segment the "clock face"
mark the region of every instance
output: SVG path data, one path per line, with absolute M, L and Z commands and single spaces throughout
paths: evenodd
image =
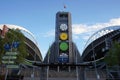
M 60 28 L 62 31 L 66 31 L 67 29 L 67 25 L 66 24 L 62 24 L 61 23 Z

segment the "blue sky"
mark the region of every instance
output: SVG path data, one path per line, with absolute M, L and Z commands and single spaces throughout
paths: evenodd
M 33 33 L 38 42 L 40 49 L 41 52 L 44 58 L 49 46 L 51 45 L 54 40 L 55 22 L 55 14 L 59 11 L 67 11 L 71 13 L 72 15 L 72 20 L 73 36 L 73 40 L 76 44 L 81 54 L 82 52 L 85 44 L 89 37 L 96 31 L 107 26 L 120 25 L 120 0 L 0 0 L 0 24 L 11 24 L 21 26 L 27 29 Z M 63 7 L 65 4 L 67 8 L 65 10 Z

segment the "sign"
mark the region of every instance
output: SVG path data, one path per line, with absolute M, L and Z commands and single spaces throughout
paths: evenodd
M 19 46 L 19 42 L 16 42 L 16 41 L 12 43 L 12 48 L 17 48 Z
M 58 61 L 61 63 L 68 63 L 69 59 L 70 58 L 60 57 L 59 56 Z
M 2 61 L 2 63 L 7 64 L 14 64 L 14 61 Z
M 3 56 L 2 59 L 16 59 L 18 57 L 14 56 Z
M 4 47 L 5 50 L 8 51 L 12 48 L 11 47 L 10 44 L 5 44 Z
M 19 42 L 15 41 L 11 43 L 8 43 L 4 44 L 4 48 L 7 52 L 8 51 L 13 48 L 17 48 L 19 46 Z
M 10 68 L 19 68 L 19 65 L 8 65 L 5 67 Z
M 19 53 L 15 52 L 6 52 L 6 55 L 17 55 Z
M 7 65 L 5 66 L 8 68 L 19 68 L 19 66 L 15 64 L 15 60 L 17 59 L 17 54 L 19 53 L 15 52 L 6 52 L 4 56 L 2 58 L 2 63 Z

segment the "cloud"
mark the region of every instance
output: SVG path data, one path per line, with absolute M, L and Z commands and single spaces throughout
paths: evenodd
M 53 29 L 45 33 L 42 33 L 43 37 L 47 37 L 45 38 L 50 37 L 54 37 L 55 35 L 55 30 Z
M 74 34 L 79 34 L 87 32 L 86 31 L 87 25 L 83 24 L 74 24 L 72 25 L 73 29 L 72 30 Z
M 72 28 L 73 36 L 74 39 L 77 39 L 81 38 L 85 40 L 89 38 L 93 33 L 103 28 L 110 26 L 120 25 L 120 18 L 116 18 L 109 20 L 109 22 L 103 23 L 97 23 L 92 25 L 82 24 L 73 24 Z M 75 38 L 74 37 L 75 35 Z M 76 38 L 76 37 L 77 37 L 78 38 Z
M 79 39 L 79 36 L 75 35 L 73 35 L 74 40 L 75 39 Z
M 86 42 L 92 34 L 101 29 L 106 27 L 111 26 L 120 25 L 120 18 L 113 18 L 115 19 L 111 19 L 107 22 L 103 23 L 96 23 L 91 25 L 85 24 L 73 24 L 72 27 L 72 34 L 74 42 L 78 44 L 77 45 L 81 53 L 83 51 L 85 47 L 84 47 L 86 43 Z M 49 37 L 49 41 L 48 42 L 50 41 L 50 38 L 54 38 L 55 36 L 55 29 L 51 29 L 50 31 L 43 33 L 38 34 L 39 38 L 43 37 L 41 38 L 46 39 L 48 40 Z M 42 50 L 43 53 L 47 53 L 45 52 L 43 52 L 47 50 Z
M 120 25 L 120 18 L 113 18 L 115 19 L 110 19 L 108 22 L 104 23 L 96 23 L 91 25 L 83 24 L 73 24 L 72 27 L 73 39 L 82 39 L 87 40 L 92 34 L 101 29 L 106 27 L 111 26 Z M 55 37 L 55 29 L 53 29 L 45 33 L 42 33 L 41 35 L 46 38 L 51 37 Z

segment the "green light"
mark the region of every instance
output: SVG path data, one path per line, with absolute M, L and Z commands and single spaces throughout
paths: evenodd
M 65 42 L 61 42 L 60 45 L 60 50 L 64 51 L 68 50 L 68 44 Z

